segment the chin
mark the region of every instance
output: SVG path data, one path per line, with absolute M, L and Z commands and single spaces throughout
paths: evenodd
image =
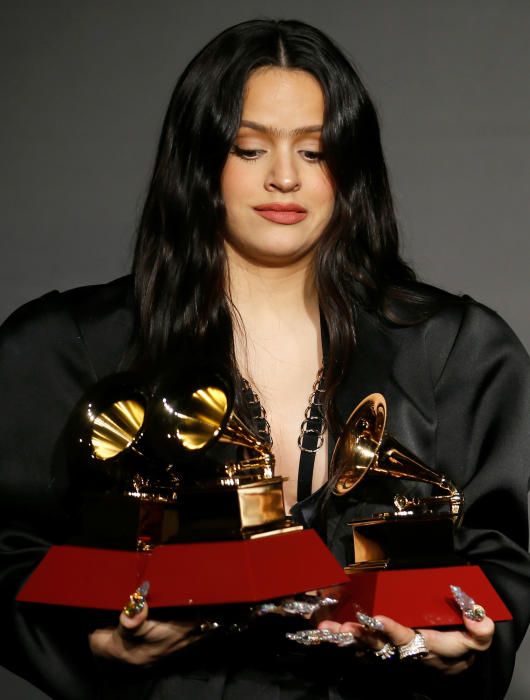
M 286 249 L 280 250 L 277 248 L 270 250 L 254 250 L 245 252 L 244 257 L 252 263 L 269 267 L 284 267 L 295 264 L 312 257 L 313 248 L 301 250 L 299 249 Z
M 318 239 L 310 243 L 305 240 L 296 241 L 283 234 L 279 236 L 272 236 L 267 240 L 261 239 L 261 245 L 256 245 L 256 240 L 252 241 L 238 240 L 234 236 L 226 238 L 228 245 L 237 256 L 255 265 L 261 265 L 269 267 L 276 267 L 292 265 L 312 256 Z

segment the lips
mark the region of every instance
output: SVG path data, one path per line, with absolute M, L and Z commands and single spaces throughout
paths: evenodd
M 307 214 L 307 210 L 300 205 L 296 204 L 288 204 L 273 203 L 269 204 L 265 204 L 254 207 L 255 211 L 264 218 L 273 222 L 286 225 L 296 224 L 306 218 Z

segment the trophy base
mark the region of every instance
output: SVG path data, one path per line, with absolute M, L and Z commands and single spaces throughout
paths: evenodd
M 283 477 L 277 477 L 247 484 L 207 489 L 182 489 L 176 499 L 168 500 L 119 494 L 85 495 L 75 533 L 68 539 L 68 544 L 108 549 L 150 551 L 155 545 L 185 542 L 214 541 L 240 539 L 252 539 L 303 529 L 285 516 L 283 493 Z
M 179 529 L 172 541 L 177 542 L 185 542 L 210 541 L 254 538 L 299 528 L 285 517 L 283 494 L 283 477 L 275 477 L 247 484 L 211 488 L 183 489 L 179 495 Z
M 413 558 L 397 558 L 377 559 L 355 563 L 344 567 L 345 573 L 349 575 L 357 572 L 370 571 L 400 570 L 407 569 L 423 569 L 441 567 L 463 566 L 466 562 L 465 559 L 459 555 L 452 553 L 442 556 L 436 556 L 434 553 L 430 558 L 425 554 L 419 557 Z
M 75 531 L 68 539 L 69 545 L 121 550 L 149 551 L 156 545 L 172 541 L 179 529 L 179 515 L 176 501 L 157 500 L 111 493 L 102 495 L 89 494 L 85 495 Z
M 465 562 L 454 553 L 453 538 L 453 521 L 450 515 L 406 515 L 400 516 L 391 515 L 356 521 L 349 523 L 352 527 L 355 563 L 346 568 L 348 573 L 358 570 L 377 570 L 459 565 Z

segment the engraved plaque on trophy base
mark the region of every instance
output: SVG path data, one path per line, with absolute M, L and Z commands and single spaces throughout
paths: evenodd
M 252 538 L 302 528 L 292 524 L 285 516 L 283 493 L 283 477 L 275 477 L 245 484 L 211 488 L 183 489 L 178 498 L 179 507 L 180 529 L 174 541 L 208 541 Z

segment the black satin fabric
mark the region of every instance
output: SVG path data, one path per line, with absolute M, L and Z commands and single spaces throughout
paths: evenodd
M 19 587 L 45 553 L 49 544 L 64 541 L 69 529 L 70 503 L 64 432 L 71 408 L 92 383 L 122 368 L 134 327 L 130 277 L 105 285 L 51 293 L 19 309 L 0 329 L 0 385 L 3 415 L 0 424 L 0 586 L 4 643 L 1 662 L 54 697 L 75 700 L 98 698 L 181 698 L 294 700 L 298 698 L 361 699 L 365 697 L 422 698 L 475 697 L 495 699 L 503 697 L 511 675 L 515 652 L 530 618 L 530 568 L 527 533 L 527 492 L 530 461 L 530 366 L 527 354 L 511 331 L 495 313 L 469 299 L 455 300 L 426 322 L 407 328 L 385 325 L 360 308 L 357 314 L 358 344 L 336 402 L 344 419 L 364 396 L 375 391 L 385 394 L 389 409 L 389 431 L 427 463 L 448 475 L 466 493 L 465 520 L 456 537 L 456 547 L 468 560 L 481 565 L 513 613 L 514 622 L 497 623 L 493 648 L 478 657 L 470 671 L 448 679 L 417 664 L 369 664 L 356 661 L 351 650 L 314 649 L 295 653 L 266 632 L 237 639 L 207 640 L 147 670 L 100 662 L 91 658 L 86 637 L 98 620 L 88 612 L 15 604 L 14 598 Z M 353 561 L 349 521 L 392 501 L 396 484 L 384 481 L 376 488 L 357 492 L 349 498 L 330 500 L 322 520 L 320 506 L 322 490 L 296 505 L 295 514 L 306 525 L 320 528 L 331 550 L 344 565 Z M 415 485 L 410 493 L 428 494 L 427 485 Z

